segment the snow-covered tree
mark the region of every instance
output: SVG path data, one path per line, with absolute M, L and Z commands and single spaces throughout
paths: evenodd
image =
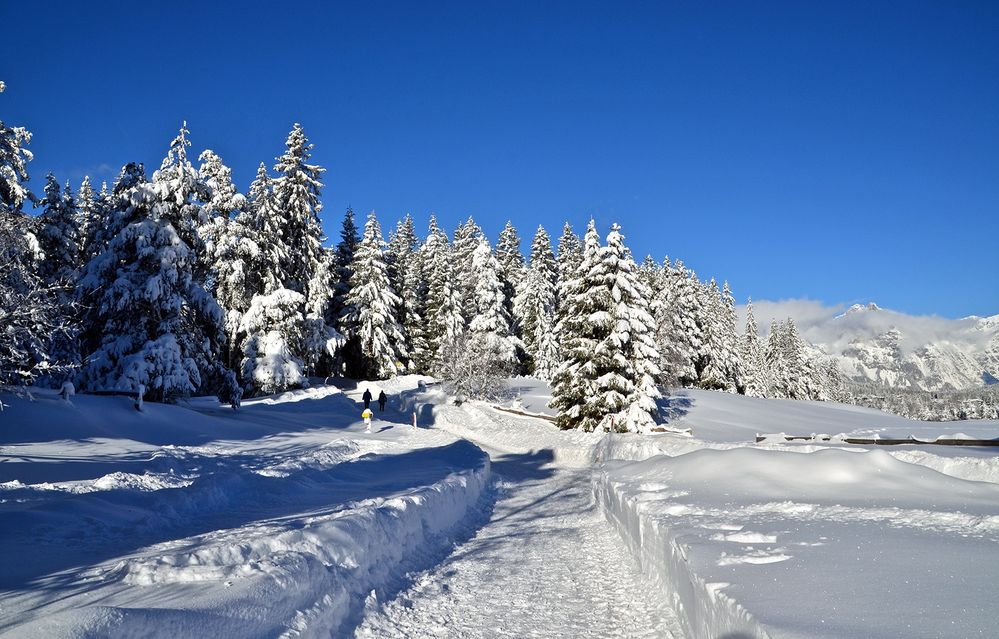
M 69 374 L 73 362 L 61 361 L 55 349 L 73 337 L 72 317 L 68 316 L 70 309 L 60 299 L 60 286 L 46 286 L 36 274 L 37 260 L 41 255 L 32 229 L 31 219 L 19 212 L 11 210 L 5 203 L 0 203 L 0 328 L 0 385 L 29 385 L 39 377 L 62 378 Z
M 305 318 L 301 315 L 306 301 L 302 293 L 282 288 L 265 295 L 254 295 L 248 310 L 242 317 L 238 333 L 245 336 L 241 345 L 243 356 L 241 366 L 243 379 L 256 391 L 263 394 L 270 394 L 304 386 L 307 381 L 304 362 L 295 354 L 305 351 L 305 342 L 307 338 Z
M 77 215 L 76 221 L 78 246 L 77 251 L 81 265 L 92 257 L 88 243 L 93 231 L 93 227 L 103 223 L 102 206 L 93 190 L 89 176 L 85 176 L 78 191 L 75 204 Z M 103 188 L 106 190 L 106 183 Z
M 439 356 L 444 345 L 455 343 L 466 330 L 466 323 L 463 315 L 459 288 L 456 283 L 452 255 L 452 248 L 444 231 L 437 226 L 436 218 L 432 216 L 430 222 L 427 238 L 420 250 L 421 255 L 420 262 L 427 289 L 424 316 L 426 340 L 425 352 L 416 352 L 415 357 L 420 370 L 431 371 L 436 369 Z
M 770 375 L 771 391 L 774 396 L 792 399 L 806 399 L 819 400 L 827 398 L 821 384 L 821 380 L 815 369 L 815 364 L 806 351 L 806 343 L 799 337 L 794 321 L 789 318 L 782 322 L 772 324 L 765 353 L 765 362 Z
M 606 246 L 601 249 L 595 225 L 591 220 L 584 242 L 583 258 L 573 279 L 566 283 L 564 305 L 559 333 L 566 340 L 564 360 L 553 378 L 553 406 L 559 412 L 557 423 L 562 428 L 578 428 L 589 431 L 613 427 L 619 430 L 647 431 L 655 422 L 657 391 L 654 380 L 659 371 L 656 362 L 659 356 L 652 337 L 653 321 L 648 312 L 647 293 L 635 273 L 635 265 L 616 224 L 608 236 Z
M 515 322 L 519 329 L 529 360 L 531 373 L 543 379 L 549 379 L 558 364 L 558 343 L 554 333 L 558 272 L 549 236 L 543 227 L 539 226 L 533 239 L 529 267 L 521 283 L 513 305 Z
M 562 300 L 568 296 L 562 290 L 574 280 L 578 269 L 583 257 L 583 245 L 570 224 L 565 222 L 559 241 L 556 263 L 558 274 L 558 294 L 556 302 L 559 309 L 562 305 Z
M 32 135 L 25 127 L 9 127 L 0 119 L 0 204 L 10 211 L 20 211 L 25 201 L 34 201 L 35 197 L 27 186 L 29 178 L 27 170 L 27 163 L 33 159 L 33 155 L 26 147 L 30 143 Z
M 360 237 L 354 220 L 355 216 L 353 211 L 349 206 L 345 213 L 340 233 L 340 241 L 337 245 L 334 262 L 335 270 L 334 294 L 331 303 L 331 313 L 338 323 L 337 326 L 343 333 L 346 329 L 340 322 L 351 313 L 347 303 L 347 298 L 353 273 L 351 269 L 355 253 L 360 242 Z
M 215 294 L 216 290 L 215 284 L 218 278 L 217 270 L 219 245 L 226 233 L 228 224 L 242 211 L 247 207 L 247 200 L 237 189 L 232 181 L 232 172 L 212 150 L 204 150 L 199 157 L 201 165 L 197 174 L 204 187 L 198 232 L 205 249 L 199 253 L 200 270 L 208 275 L 209 289 Z
M 26 147 L 32 136 L 24 127 L 9 127 L 0 120 L 0 384 L 28 385 L 41 374 L 52 376 L 68 373 L 65 361 L 61 363 L 51 351 L 53 343 L 68 335 L 69 324 L 66 307 L 60 301 L 57 288 L 44 285 L 37 273 L 42 254 L 36 234 L 36 221 L 22 212 L 23 203 L 36 201 L 28 186 L 27 164 L 33 157 Z
M 470 216 L 464 223 L 459 224 L 454 233 L 451 250 L 452 258 L 452 285 L 457 292 L 461 301 L 460 307 L 466 324 L 470 323 L 476 312 L 476 306 L 472 260 L 473 254 L 485 236 L 480 228 Z
M 348 330 L 348 354 L 352 343 L 356 344 L 360 359 L 355 366 L 358 376 L 384 378 L 400 373 L 401 361 L 407 357 L 406 347 L 401 329 L 396 319 L 395 312 L 401 301 L 393 290 L 389 281 L 385 256 L 386 244 L 383 239 L 381 229 L 373 211 L 368 217 L 361 242 L 357 247 L 351 267 L 352 273 L 347 301 L 352 313 L 347 322 Z
M 272 201 L 274 210 L 280 219 L 281 239 L 289 251 L 281 257 L 281 266 L 285 276 L 284 287 L 306 294 L 308 286 L 323 257 L 323 236 L 319 214 L 321 207 L 320 198 L 322 185 L 320 178 L 325 169 L 309 163 L 313 147 L 308 141 L 300 124 L 296 123 L 286 140 L 286 152 L 278 158 L 274 170 L 278 176 L 273 181 Z
M 482 237 L 472 256 L 472 277 L 475 305 L 474 314 L 469 324 L 469 333 L 483 350 L 494 353 L 496 359 L 515 367 L 518 362 L 517 351 L 523 344 L 512 334 L 511 321 L 506 309 L 503 285 L 498 276 L 499 266 L 486 240 Z
M 87 352 L 82 381 L 87 388 L 137 388 L 144 385 L 149 398 L 165 400 L 202 390 L 212 390 L 228 398 L 237 393 L 231 373 L 220 364 L 220 346 L 224 338 L 221 309 L 197 275 L 198 263 L 195 247 L 202 249 L 196 226 L 200 217 L 196 201 L 201 185 L 186 156 L 186 128 L 182 128 L 152 182 L 139 182 L 119 194 L 118 202 L 125 207 L 112 216 L 121 229 L 86 267 L 79 286 L 92 306 L 96 329 L 94 349 Z
M 281 267 L 282 257 L 287 248 L 280 240 L 280 221 L 272 205 L 271 181 L 262 163 L 249 190 L 249 199 L 243 210 L 225 224 L 214 248 L 214 290 L 218 302 L 225 312 L 225 328 L 228 344 L 227 365 L 238 366 L 243 356 L 240 329 L 244 314 L 248 311 L 255 296 L 268 295 L 282 288 L 284 277 Z
M 665 357 L 670 364 L 670 368 L 681 385 L 692 385 L 698 382 L 706 361 L 706 320 L 700 293 L 700 284 L 695 273 L 687 270 L 681 260 L 677 260 L 669 273 L 670 287 L 669 312 L 668 320 L 672 324 L 664 329 L 669 336 L 667 340 L 671 347 Z
M 505 378 L 512 373 L 512 366 L 504 357 L 493 348 L 489 340 L 485 339 L 480 335 L 465 333 L 452 338 L 443 343 L 437 357 L 434 369 L 435 375 L 442 381 L 447 392 L 459 398 L 494 400 L 501 398 L 508 390 Z
M 495 249 L 495 255 L 498 266 L 498 277 L 502 285 L 507 313 L 513 315 L 513 301 L 520 285 L 526 273 L 523 256 L 521 252 L 521 240 L 517 231 L 509 219 L 500 233 Z
M 45 196 L 39 204 L 44 208 L 39 220 L 38 240 L 44 256 L 41 266 L 40 275 L 46 283 L 68 287 L 74 283 L 79 265 L 79 242 L 78 214 L 75 201 L 68 184 L 64 193 L 52 173 L 46 177 Z
M 409 356 L 406 363 L 409 371 L 414 372 L 418 369 L 414 361 L 417 353 L 425 352 L 427 347 L 423 315 L 427 287 L 422 275 L 421 254 L 418 249 L 419 242 L 411 214 L 407 214 L 398 224 L 390 239 L 387 255 L 389 279 L 392 287 L 400 297 L 401 303 L 396 312 L 408 348 Z
M 734 299 L 726 281 L 723 292 L 719 292 L 716 281 L 712 279 L 706 286 L 701 287 L 700 305 L 704 316 L 705 353 L 701 360 L 702 365 L 699 371 L 698 385 L 705 388 L 735 392 L 741 388 L 741 381 L 739 377 L 739 358 L 737 348 L 736 321 Z
M 648 311 L 648 293 L 636 273 L 637 268 L 616 224 L 608 236 L 607 245 L 601 248 L 592 220 L 584 242 L 583 258 L 574 278 L 565 287 L 566 297 L 560 334 L 568 338 L 566 357 L 554 378 L 553 404 L 559 411 L 559 425 L 564 428 L 576 427 L 588 430 L 613 427 L 619 430 L 647 431 L 655 423 L 657 391 L 655 383 L 659 355 L 653 339 L 654 323 Z
M 769 397 L 770 388 L 768 371 L 754 313 L 751 298 L 747 305 L 746 329 L 741 342 L 741 357 L 745 395 L 755 397 Z

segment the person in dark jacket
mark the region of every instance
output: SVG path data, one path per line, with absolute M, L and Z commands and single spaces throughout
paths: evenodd
M 368 409 L 372 398 L 372 393 L 371 395 L 370 389 L 365 389 L 365 390 L 362 396 L 365 408 Z
M 379 405 L 380 412 L 384 412 L 387 400 L 387 397 L 383 389 L 379 395 L 377 400 Z

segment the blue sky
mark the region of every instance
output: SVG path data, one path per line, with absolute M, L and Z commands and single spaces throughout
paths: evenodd
M 348 203 L 361 213 L 376 209 L 385 226 L 412 211 L 422 231 L 431 211 L 448 227 L 472 214 L 493 238 L 510 218 L 528 242 L 539 222 L 556 235 L 567 219 L 580 231 L 592 215 L 603 230 L 618 220 L 636 255 L 681 257 L 701 275 L 729 279 L 739 299 L 811 298 L 829 304 L 870 300 L 902 312 L 952 316 L 999 314 L 995 272 L 999 235 L 999 2 L 747 2 L 678 3 L 500 2 L 180 3 L 0 3 L 0 22 L 18 26 L 5 32 L 0 118 L 33 131 L 33 185 L 50 170 L 76 184 L 84 173 L 110 181 L 123 163 L 136 159 L 155 169 L 182 120 L 188 120 L 194 151 L 212 147 L 231 167 L 244 190 L 261 160 L 271 167 L 293 122 L 300 121 L 315 146 L 314 161 L 327 168 L 323 218 L 332 237 Z

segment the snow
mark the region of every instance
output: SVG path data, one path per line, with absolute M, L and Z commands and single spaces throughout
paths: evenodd
M 528 377 L 509 380 L 508 412 L 478 401 L 455 405 L 429 377 L 409 376 L 374 382 L 340 380 L 245 402 L 239 412 L 204 398 L 134 410 L 131 398 L 76 395 L 66 402 L 54 390 L 35 393 L 35 401 L 5 395 L 0 451 L 0 636 L 116 636 L 601 637 L 813 637 L 992 636 L 999 545 L 999 459 L 994 448 L 937 445 L 865 446 L 845 444 L 840 436 L 984 438 L 999 435 L 997 422 L 962 422 L 959 432 L 942 423 L 917 422 L 862 408 L 837 404 L 757 399 L 697 390 L 674 393 L 660 404 L 672 428 L 690 428 L 691 434 L 587 433 L 561 430 L 531 414 L 550 415 L 548 385 Z M 388 409 L 376 415 L 370 436 L 362 432 L 360 395 L 367 389 L 389 395 Z M 829 442 L 755 441 L 757 433 L 829 434 Z
M 878 307 L 875 303 L 857 304 L 845 310 L 840 306 L 827 306 L 810 300 L 788 300 L 777 302 L 753 300 L 757 318 L 765 329 L 772 320 L 793 317 L 805 339 L 836 360 L 843 374 L 862 381 L 880 381 L 896 387 L 916 386 L 927 389 L 969 389 L 983 387 L 982 371 L 995 373 L 999 364 L 999 324 L 994 317 L 951 319 L 934 316 L 911 315 Z M 885 348 L 885 338 L 891 332 L 897 332 L 898 352 Z M 738 309 L 744 321 L 745 306 Z
M 405 414 L 391 407 L 374 421 L 375 434 L 362 434 L 359 393 L 320 387 L 247 402 L 239 412 L 200 399 L 181 407 L 147 403 L 142 414 L 133 409 L 131 398 L 78 395 L 70 403 L 42 392 L 35 401 L 7 396 L 0 459 L 0 589 L 3 593 L 0 632 L 3 636 L 275 636 L 281 634 L 327 635 L 355 626 L 371 590 L 389 595 L 406 584 L 406 573 L 436 564 L 451 548 L 454 537 L 490 503 L 489 459 L 477 448 L 440 430 L 413 429 Z M 414 393 L 418 378 L 395 381 L 396 394 Z

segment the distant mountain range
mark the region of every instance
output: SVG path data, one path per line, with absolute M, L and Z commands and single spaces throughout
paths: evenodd
M 855 305 L 845 310 L 826 307 L 814 302 L 754 302 L 756 315 L 762 329 L 767 330 L 771 318 L 793 317 L 801 335 L 823 353 L 836 361 L 843 374 L 854 381 L 878 383 L 892 387 L 928 390 L 966 390 L 999 383 L 999 316 L 947 319 L 934 316 L 914 316 L 880 308 L 874 303 Z

